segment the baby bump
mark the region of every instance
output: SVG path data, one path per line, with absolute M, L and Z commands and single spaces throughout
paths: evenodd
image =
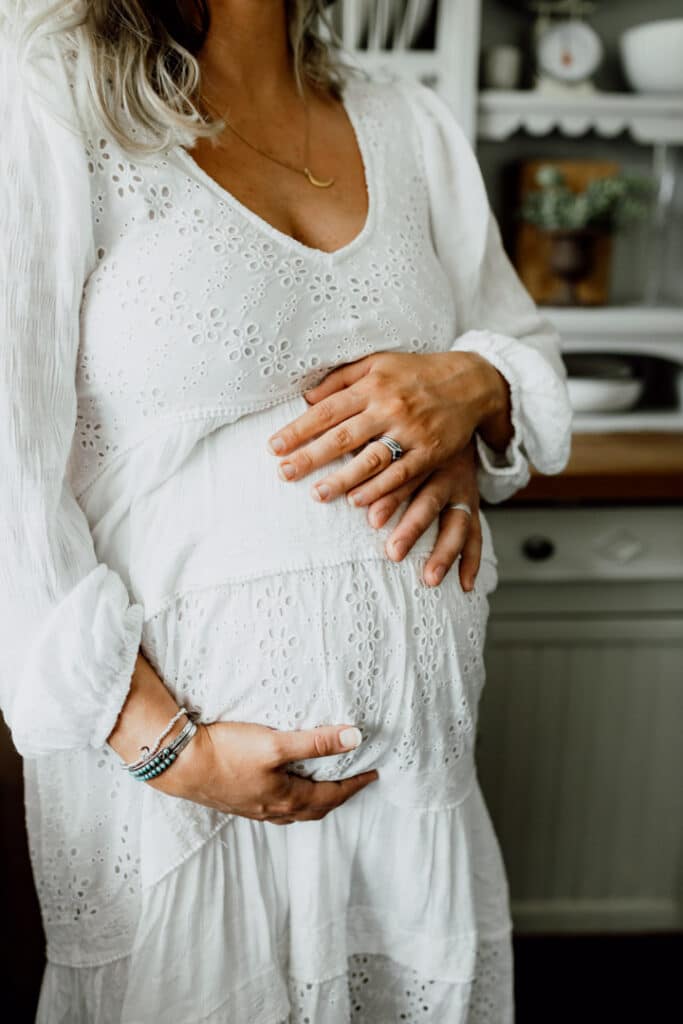
M 199 709 L 202 721 L 233 720 L 250 721 L 285 730 L 310 728 L 322 724 L 358 724 L 364 736 L 361 746 L 345 754 L 299 761 L 290 768 L 315 779 L 336 779 L 376 767 L 389 796 L 412 805 L 449 806 L 465 796 L 471 782 L 478 701 L 484 680 L 483 647 L 488 607 L 485 587 L 479 582 L 471 593 L 462 591 L 455 566 L 439 587 L 427 587 L 420 578 L 425 556 L 409 556 L 401 563 L 391 563 L 386 557 L 355 559 L 338 564 L 298 570 L 186 592 L 144 624 L 143 648 L 179 702 L 188 702 Z
M 126 574 L 134 598 L 144 605 L 149 617 L 166 606 L 169 596 L 228 583 L 340 563 L 353 559 L 386 560 L 385 546 L 409 503 L 404 502 L 381 528 L 373 528 L 367 520 L 367 509 L 351 507 L 342 497 L 326 503 L 315 502 L 310 493 L 311 484 L 342 467 L 355 457 L 349 452 L 299 480 L 286 482 L 277 476 L 278 461 L 267 449 L 265 440 L 281 426 L 300 415 L 307 403 L 300 395 L 271 409 L 261 410 L 210 431 L 198 442 L 188 438 L 185 424 L 165 443 L 163 455 L 154 457 L 154 469 L 139 468 L 141 476 L 149 471 L 150 479 L 133 499 L 115 549 L 102 538 L 111 536 L 111 522 L 98 532 L 100 555 Z M 489 589 L 494 586 L 495 560 L 488 525 L 482 520 L 483 554 Z M 412 557 L 431 554 L 440 529 L 436 518 L 417 540 Z M 182 463 L 157 484 L 150 481 L 176 458 Z M 191 449 L 182 459 L 176 452 Z

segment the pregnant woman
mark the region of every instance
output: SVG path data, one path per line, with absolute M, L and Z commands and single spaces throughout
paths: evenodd
M 2 78 L 0 377 L 2 400 L 1 704 L 17 748 L 23 756 L 29 846 L 48 944 L 38 1024 L 351 1024 L 499 1024 L 513 1020 L 509 897 L 499 847 L 477 783 L 474 749 L 489 593 L 496 587 L 496 557 L 477 495 L 499 502 L 527 482 L 530 461 L 542 472 L 557 473 L 569 457 L 570 415 L 557 335 L 539 315 L 506 257 L 473 152 L 448 106 L 422 83 L 350 72 L 320 34 L 323 4 L 314 0 L 217 0 L 207 3 L 102 2 L 1 4 Z

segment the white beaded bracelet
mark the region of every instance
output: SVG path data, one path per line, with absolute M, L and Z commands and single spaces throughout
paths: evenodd
M 146 746 L 139 747 L 142 752 L 147 751 L 148 752 L 134 762 L 121 764 L 121 767 L 129 770 L 133 770 L 143 764 L 149 758 L 156 753 L 163 739 L 171 730 L 180 717 L 185 714 L 190 718 L 188 710 L 183 705 L 172 718 L 165 728 L 158 736 L 152 749 Z

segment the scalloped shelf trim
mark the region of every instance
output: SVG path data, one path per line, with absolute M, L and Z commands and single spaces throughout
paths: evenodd
M 592 130 L 603 137 L 611 138 L 627 130 L 634 140 L 644 144 L 666 143 L 683 144 L 683 96 L 629 94 L 625 93 L 599 93 L 572 97 L 554 96 L 533 90 L 483 90 L 479 96 L 478 136 L 483 139 L 501 141 L 521 129 L 532 135 L 541 136 L 557 130 L 570 137 L 578 137 Z

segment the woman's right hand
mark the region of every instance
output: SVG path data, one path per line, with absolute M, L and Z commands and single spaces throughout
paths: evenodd
M 331 781 L 313 781 L 286 771 L 286 764 L 303 759 L 344 753 L 357 745 L 355 741 L 345 746 L 339 738 L 343 730 L 353 727 L 327 725 L 305 730 L 282 731 L 250 722 L 215 722 L 207 725 L 198 723 L 197 733 L 171 766 L 148 784 L 170 795 L 180 797 L 228 813 L 277 824 L 285 824 L 312 819 L 319 820 L 378 777 L 376 769 L 343 779 Z

